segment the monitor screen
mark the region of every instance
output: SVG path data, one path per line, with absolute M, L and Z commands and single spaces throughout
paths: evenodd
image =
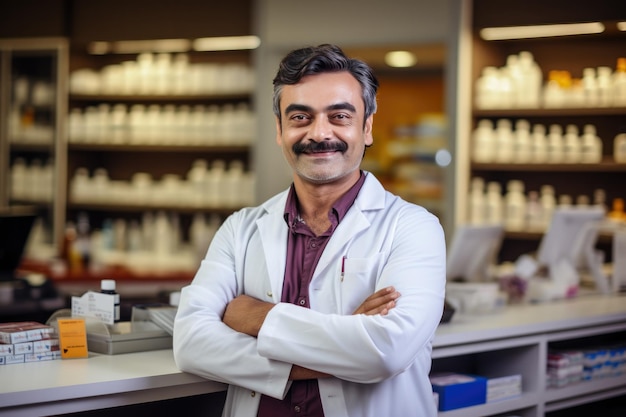
M 8 280 L 13 278 L 15 270 L 19 266 L 33 224 L 37 216 L 35 210 L 25 207 L 11 207 L 9 208 L 0 208 L 0 280 Z
M 504 231 L 502 225 L 465 225 L 457 227 L 447 258 L 447 280 L 458 280 L 474 282 L 481 282 L 490 281 L 489 271 L 490 267 L 496 263 L 496 258 L 502 242 Z
M 537 258 L 540 265 L 547 266 L 555 265 L 562 260 L 569 260 L 572 266 L 578 267 L 585 263 L 585 252 L 590 244 L 595 244 L 595 234 L 598 230 L 589 227 L 602 221 L 606 215 L 602 207 L 559 207 L 555 209 L 549 226 L 540 243 Z

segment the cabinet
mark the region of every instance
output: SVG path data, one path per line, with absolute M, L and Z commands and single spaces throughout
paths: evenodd
M 460 416 L 467 417 L 503 416 L 513 414 L 525 417 L 538 417 L 576 406 L 626 395 L 626 376 L 623 374 L 574 383 L 558 388 L 548 386 L 546 375 L 548 352 L 552 350 L 575 349 L 586 349 L 626 344 L 626 325 L 622 296 L 585 296 L 577 299 L 538 305 L 514 305 L 495 315 L 454 317 L 452 322 L 440 325 L 433 344 L 433 372 L 442 371 L 466 372 L 491 377 L 500 377 L 517 374 L 522 375 L 522 396 L 510 399 L 438 413 L 442 417 Z
M 0 39 L 0 176 L 0 206 L 27 205 L 36 207 L 39 214 L 39 220 L 36 224 L 38 250 L 39 255 L 54 254 L 54 249 L 60 241 L 65 208 L 65 176 L 66 150 L 65 146 L 66 80 L 68 61 L 68 46 L 65 39 L 58 38 L 28 39 Z
M 253 203 L 254 179 L 251 157 L 255 131 L 255 116 L 252 108 L 253 74 L 248 53 L 143 53 L 132 55 L 89 55 L 74 51 L 70 60 L 68 117 L 67 208 L 68 234 L 80 233 L 81 222 L 88 221 L 90 229 L 121 234 L 121 240 L 104 240 L 105 250 L 120 253 L 161 251 L 170 258 L 185 246 L 199 246 L 194 250 L 205 252 L 208 241 L 199 242 L 193 228 L 213 226 L 232 211 Z M 159 233 L 159 220 L 167 223 L 162 236 L 147 237 L 148 233 Z M 169 241 L 166 247 L 159 247 L 156 241 Z M 180 265 L 172 268 L 187 269 Z
M 598 74 L 608 68 L 615 73 L 617 60 L 624 57 L 623 45 L 626 40 L 626 32 L 617 30 L 617 21 L 626 18 L 626 6 L 622 3 L 608 0 L 587 6 L 568 4 L 555 5 L 534 1 L 512 5 L 490 0 L 475 0 L 471 2 L 456 2 L 459 32 L 455 44 L 457 58 L 453 78 L 457 91 L 453 113 L 456 147 L 455 224 L 468 222 L 468 194 L 471 178 L 476 177 L 499 183 L 503 195 L 510 180 L 522 180 L 527 195 L 530 191 L 540 192 L 542 185 L 552 185 L 557 198 L 567 194 L 574 203 L 578 200 L 593 202 L 596 189 L 604 190 L 606 204 L 610 207 L 614 199 L 625 197 L 622 185 L 626 179 L 626 165 L 614 161 L 613 154 L 613 140 L 619 134 L 625 132 L 626 107 L 622 101 L 603 105 L 601 100 L 596 103 L 587 97 L 577 101 L 573 99 L 575 90 L 583 94 L 585 79 L 591 67 L 596 75 L 594 82 L 599 81 Z M 552 125 L 560 126 L 564 134 L 568 125 L 576 126 L 581 137 L 586 124 L 594 126 L 602 145 L 602 154 L 600 160 L 590 163 L 554 163 L 538 162 L 536 157 L 520 164 L 521 154 L 513 154 L 510 160 L 499 163 L 491 161 L 479 162 L 471 156 L 476 144 L 472 134 L 481 120 L 487 120 L 494 126 L 501 120 L 508 120 L 513 127 L 522 118 L 532 126 L 543 125 L 548 133 Z M 541 88 L 536 105 L 514 103 L 494 105 L 477 104 L 479 80 L 487 67 L 504 68 L 511 56 L 517 57 L 522 51 L 530 52 L 541 71 Z M 603 33 L 593 34 L 489 41 L 482 38 L 480 32 L 483 28 L 538 25 L 599 21 L 606 27 Z M 526 233 L 527 228 L 507 234 L 501 250 L 501 260 L 514 260 L 521 254 L 536 249 L 542 232 Z M 558 83 L 562 86 L 559 91 L 572 95 L 556 105 L 548 90 Z M 569 73 L 569 79 L 559 81 L 558 74 Z

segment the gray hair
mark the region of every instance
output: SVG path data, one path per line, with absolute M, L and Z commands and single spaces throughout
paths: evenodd
M 356 59 L 348 58 L 338 46 L 327 44 L 323 44 L 315 47 L 307 47 L 294 50 L 284 57 L 280 64 L 276 75 L 273 81 L 273 112 L 281 121 L 280 106 L 281 93 L 284 86 L 296 84 L 305 76 L 333 72 L 348 71 L 358 81 L 362 88 L 362 95 L 365 111 L 365 119 L 375 113 L 377 108 L 376 96 L 379 83 L 371 68 L 363 61 Z

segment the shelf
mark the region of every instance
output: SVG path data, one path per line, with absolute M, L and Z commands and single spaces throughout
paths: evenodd
M 512 118 L 533 117 L 544 117 L 548 118 L 561 116 L 570 117 L 603 116 L 626 115 L 626 107 L 605 107 L 603 108 L 535 108 L 531 109 L 527 108 L 495 109 L 474 109 L 473 112 L 474 117 L 483 117 L 487 118 L 494 117 L 508 117 Z
M 521 164 L 511 163 L 479 163 L 471 162 L 471 168 L 474 171 L 499 171 L 522 172 L 538 172 L 536 171 L 554 172 L 626 172 L 626 163 L 618 163 L 614 161 L 612 157 L 605 157 L 601 163 L 580 163 L 568 164 L 564 163 L 552 164 L 543 163 L 539 164 L 525 163 Z
M 95 94 L 93 95 L 73 94 L 68 97 L 71 102 L 96 102 L 100 103 L 125 102 L 135 102 L 158 103 L 165 102 L 170 103 L 181 102 L 179 103 L 210 102 L 226 102 L 249 101 L 252 92 L 240 92 L 242 93 L 222 94 L 198 95 L 129 95 L 115 94 L 117 95 Z
M 73 210 L 116 212 L 141 213 L 148 211 L 174 211 L 183 214 L 187 214 L 201 212 L 214 213 L 224 215 L 228 215 L 241 208 L 240 206 L 226 207 L 208 207 L 192 206 L 170 205 L 158 205 L 152 206 L 144 204 L 138 205 L 119 204 L 115 203 L 110 204 L 102 203 L 80 203 L 70 201 L 68 204 L 68 209 Z
M 70 143 L 68 147 L 70 151 L 107 152 L 205 152 L 228 153 L 244 153 L 250 151 L 250 147 L 243 145 L 239 146 L 203 145 L 151 145 L 119 144 L 99 144 L 77 143 Z

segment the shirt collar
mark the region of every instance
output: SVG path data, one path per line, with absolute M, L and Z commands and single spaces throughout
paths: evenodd
M 366 174 L 361 169 L 359 179 L 347 192 L 338 199 L 332 207 L 331 212 L 339 224 L 345 216 L 347 212 L 353 204 L 364 182 L 365 182 Z M 292 229 L 297 222 L 301 221 L 298 211 L 298 200 L 294 185 L 292 182 L 287 198 L 284 214 L 284 219 L 290 229 Z

